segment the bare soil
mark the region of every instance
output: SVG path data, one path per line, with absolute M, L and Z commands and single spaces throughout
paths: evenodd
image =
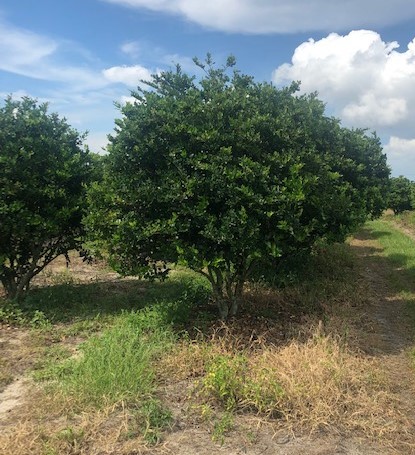
M 255 455 L 269 454 L 282 455 L 338 455 L 342 454 L 357 455 L 406 455 L 415 454 L 415 371 L 411 366 L 409 351 L 414 348 L 414 331 L 406 314 L 405 303 L 388 285 L 388 263 L 380 255 L 381 251 L 376 241 L 363 233 L 352 240 L 351 245 L 357 257 L 360 274 L 370 291 L 371 301 L 358 318 L 363 321 L 358 340 L 361 355 L 382 360 L 384 374 L 390 381 L 401 403 L 401 413 L 411 423 L 402 435 L 398 430 L 395 443 L 388 445 L 372 438 L 338 432 L 320 432 L 309 435 L 280 423 L 277 427 L 251 415 L 240 415 L 235 417 L 232 430 L 228 432 L 222 442 L 212 442 L 212 427 L 194 416 L 189 406 L 188 400 L 190 383 L 185 381 L 172 385 L 166 384 L 162 394 L 173 412 L 174 423 L 161 444 L 147 447 L 140 444 L 128 454 L 156 454 L 208 455 L 215 453 L 234 455 L 250 454 Z M 29 373 L 38 353 L 33 347 L 31 331 L 0 326 L 0 368 L 5 368 L 10 374 L 10 380 L 0 384 L 0 433 L 13 435 L 31 416 L 27 413 L 36 407 L 36 389 Z M 83 281 L 117 279 L 117 275 L 98 266 L 91 267 L 73 258 L 69 270 L 76 280 Z M 47 284 L 56 273 L 66 273 L 66 262 L 64 258 L 60 258 L 36 281 L 37 286 Z M 107 451 L 104 444 L 100 449 L 91 447 L 90 455 L 116 455 L 127 452 L 113 449 Z M 5 450 L 0 445 L 0 455 L 13 455 Z M 67 454 L 78 455 L 76 447 Z

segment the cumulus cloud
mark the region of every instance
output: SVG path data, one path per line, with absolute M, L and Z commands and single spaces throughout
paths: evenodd
M 133 66 L 116 66 L 103 70 L 103 74 L 106 79 L 111 82 L 116 83 L 120 83 L 124 84 L 128 86 L 135 86 L 139 85 L 141 80 L 151 80 L 151 71 L 144 67 L 140 65 L 135 65 Z
M 365 30 L 358 30 L 343 36 L 333 33 L 318 41 L 311 39 L 297 47 L 290 63 L 283 64 L 273 72 L 273 80 L 278 84 L 285 84 L 293 80 L 300 80 L 302 92 L 318 91 L 320 96 L 332 111 L 350 125 L 374 128 L 409 125 L 415 117 L 415 93 L 413 89 L 415 81 L 415 40 L 410 43 L 404 52 L 397 51 L 399 46 L 397 42 L 385 43 L 377 32 Z
M 383 1 L 375 0 L 350 0 L 344 1 L 322 0 L 263 0 L 256 2 L 249 0 L 209 0 L 101 0 L 133 8 L 144 9 L 178 15 L 188 20 L 206 27 L 229 32 L 258 33 L 289 33 L 316 30 L 328 31 L 349 29 L 361 27 L 373 27 L 391 25 L 415 17 L 415 2 L 408 0 Z
M 365 127 L 376 130 L 381 137 L 395 137 L 390 140 L 386 149 L 391 157 L 394 149 L 402 151 L 409 161 L 410 154 L 408 147 L 402 147 L 403 142 L 398 142 L 399 137 L 412 137 L 415 112 L 415 39 L 409 43 L 406 49 L 400 52 L 398 42 L 386 43 L 377 32 L 366 30 L 357 30 L 343 36 L 333 33 L 318 41 L 311 39 L 297 47 L 290 63 L 283 64 L 274 71 L 273 80 L 279 85 L 295 80 L 301 80 L 301 91 L 306 92 L 318 91 L 320 99 L 326 102 L 329 111 L 342 119 L 345 125 L 357 127 Z

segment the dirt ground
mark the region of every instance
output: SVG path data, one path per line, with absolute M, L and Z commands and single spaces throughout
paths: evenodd
M 410 364 L 409 352 L 414 346 L 414 334 L 405 312 L 405 303 L 387 285 L 388 265 L 378 255 L 379 247 L 375 241 L 362 234 L 351 241 L 351 245 L 358 258 L 360 272 L 373 296 L 372 304 L 364 310 L 365 328 L 358 343 L 365 356 L 381 359 L 385 375 L 389 378 L 401 402 L 401 412 L 408 420 L 413 422 L 413 427 L 405 437 L 405 443 L 388 447 L 372 439 L 364 439 L 351 435 L 345 435 L 334 432 L 309 435 L 294 435 L 292 430 L 280 425 L 278 429 L 253 416 L 237 416 L 233 430 L 226 436 L 222 444 L 212 442 L 212 433 L 203 423 L 188 418 L 186 402 L 186 384 L 179 384 L 183 391 L 182 395 L 175 393 L 170 404 L 174 417 L 174 427 L 165 435 L 163 443 L 157 446 L 131 451 L 131 455 L 140 453 L 147 454 L 209 455 L 215 453 L 234 455 L 250 454 L 255 455 L 338 455 L 342 454 L 357 455 L 406 455 L 415 454 L 415 373 Z M 31 331 L 0 326 L 0 368 L 5 365 L 12 373 L 13 379 L 5 380 L 0 392 L 0 432 L 12 433 L 27 416 L 27 408 L 33 405 L 33 394 L 36 388 L 28 373 L 36 356 Z M 94 268 L 74 261 L 72 273 L 81 280 L 116 279 L 116 275 L 101 268 Z M 64 272 L 66 265 L 64 259 L 59 259 L 54 265 L 54 270 Z M 38 278 L 38 285 L 48 278 L 47 273 Z M 115 455 L 118 453 L 102 451 L 98 455 Z M 3 451 L 0 446 L 1 455 L 14 455 Z M 167 397 L 170 391 L 164 390 Z

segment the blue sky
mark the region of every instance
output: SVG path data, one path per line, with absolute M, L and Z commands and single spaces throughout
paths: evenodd
M 203 58 L 210 51 L 218 63 L 224 62 L 229 53 L 235 55 L 240 69 L 258 80 L 272 81 L 279 86 L 286 85 L 292 80 L 301 80 L 303 92 L 317 91 L 327 106 L 327 112 L 342 119 L 345 126 L 375 129 L 382 140 L 393 175 L 405 175 L 415 181 L 415 0 L 194 0 L 1 0 L 0 5 L 0 95 L 3 100 L 10 93 L 16 98 L 26 95 L 50 102 L 50 109 L 66 117 L 71 125 L 80 131 L 89 130 L 87 142 L 95 152 L 106 146 L 106 136 L 113 132 L 115 118 L 120 116 L 113 102 L 127 102 L 131 90 L 135 88 L 140 78 L 148 78 L 150 74 L 180 63 L 185 70 L 195 71 L 191 57 Z

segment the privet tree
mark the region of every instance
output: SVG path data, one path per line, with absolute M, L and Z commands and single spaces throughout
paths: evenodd
M 0 111 L 0 278 L 9 299 L 20 299 L 29 288 L 31 279 L 56 257 L 69 251 L 80 247 L 82 231 L 81 221 L 85 204 L 85 186 L 89 179 L 90 169 L 89 152 L 82 147 L 83 136 L 69 126 L 65 119 L 60 119 L 57 114 L 48 114 L 47 104 L 38 104 L 36 100 L 26 97 L 19 101 L 15 101 L 8 97 Z
M 394 210 L 395 215 L 407 210 L 411 210 L 415 207 L 414 200 L 414 183 L 407 178 L 403 176 L 393 177 L 390 180 L 390 189 L 388 201 L 389 202 L 388 207 Z
M 229 58 L 225 67 L 217 69 L 209 55 L 205 63 L 194 61 L 206 73 L 200 81 L 182 72 L 181 67 L 153 76 L 148 89 L 134 92 L 135 102 L 121 108 L 122 118 L 116 121 L 115 135 L 111 136 L 105 182 L 95 186 L 90 194 L 92 210 L 87 222 L 93 237 L 101 240 L 118 270 L 126 274 L 146 274 L 151 261 L 169 261 L 183 263 L 208 278 L 222 318 L 235 314 L 240 304 L 244 285 L 258 262 L 270 262 L 301 249 L 310 249 L 317 239 L 341 240 L 368 216 L 378 214 L 383 205 L 382 194 L 389 172 L 377 138 L 366 136 L 364 132 L 342 129 L 338 121 L 324 116 L 324 106 L 315 95 L 295 96 L 298 84 L 280 90 L 267 83 L 256 83 L 253 78 L 232 69 L 235 59 Z

